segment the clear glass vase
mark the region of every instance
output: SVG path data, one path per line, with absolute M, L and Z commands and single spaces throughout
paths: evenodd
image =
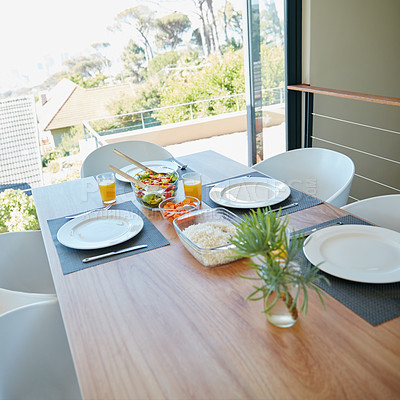
M 290 288 L 288 301 L 286 303 L 286 297 L 283 293 L 282 296 L 284 297 L 280 297 L 275 290 L 269 297 L 266 305 L 269 306 L 274 302 L 277 296 L 279 297 L 275 303 L 272 308 L 266 315 L 268 322 L 278 327 L 284 328 L 288 328 L 292 326 L 297 322 L 298 318 L 298 312 L 296 303 L 291 309 L 291 306 L 294 300 L 293 295 L 297 292 L 297 287 L 294 286 Z

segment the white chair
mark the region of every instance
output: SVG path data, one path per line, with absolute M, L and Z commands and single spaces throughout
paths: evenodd
M 27 293 L 7 290 L 7 289 L 0 288 L 0 316 L 5 313 L 12 310 L 23 306 L 40 302 L 45 301 L 53 300 L 56 298 L 55 295 L 47 294 L 31 293 Z
M 81 395 L 65 330 L 57 299 L 25 306 L 6 313 L 0 316 L 0 400 L 9 400 L 26 399 L 33 400 L 81 400 Z
M 121 168 L 130 164 L 129 162 L 114 153 L 112 149 L 116 149 L 140 162 L 144 161 L 163 160 L 173 157 L 171 153 L 159 145 L 145 141 L 133 140 L 131 141 L 119 142 L 105 145 L 96 149 L 87 156 L 84 160 L 81 167 L 81 177 L 93 176 L 105 172 L 109 172 L 108 164 L 111 164 L 118 168 Z
M 365 199 L 343 206 L 342 209 L 358 217 L 359 217 L 379 226 L 400 232 L 400 194 L 395 194 L 391 195 L 383 195 Z
M 319 148 L 303 148 L 285 152 L 262 161 L 253 166 L 253 168 L 263 173 L 286 183 L 294 188 L 332 204 L 338 207 L 344 206 L 347 202 L 355 171 L 354 163 L 349 157 L 341 153 L 327 149 Z
M 54 294 L 56 293 L 42 237 L 41 231 L 20 231 L 16 232 L 0 233 L 0 287 L 9 290 L 21 292 L 47 294 Z

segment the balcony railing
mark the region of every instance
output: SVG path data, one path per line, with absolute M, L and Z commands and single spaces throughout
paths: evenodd
M 94 137 L 98 143 L 103 144 L 102 137 L 110 135 L 156 127 L 162 125 L 162 117 L 167 115 L 172 116 L 174 122 L 180 122 L 229 113 L 246 110 L 245 93 L 232 95 L 217 97 L 185 103 L 146 110 L 142 110 L 132 113 L 123 114 L 83 121 L 84 132 L 86 138 Z M 265 106 L 284 103 L 284 87 L 278 87 L 263 90 L 263 105 Z

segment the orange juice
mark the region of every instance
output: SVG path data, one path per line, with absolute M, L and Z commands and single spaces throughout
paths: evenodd
M 99 187 L 102 200 L 105 205 L 112 203 L 116 201 L 115 181 L 110 180 L 108 181 L 106 180 L 99 183 Z
M 193 179 L 184 179 L 183 186 L 184 184 L 184 191 L 186 196 L 191 196 L 201 200 L 201 181 Z

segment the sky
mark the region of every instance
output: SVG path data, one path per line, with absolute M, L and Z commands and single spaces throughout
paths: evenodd
M 93 51 L 91 44 L 101 42 L 109 42 L 121 51 L 127 39 L 123 35 L 110 32 L 106 27 L 112 25 L 115 16 L 124 9 L 135 6 L 135 0 L 109 0 L 101 2 L 97 0 L 70 0 L 66 1 L 54 0 L 1 0 L 0 10 L 0 92 L 17 87 L 23 87 L 27 79 L 23 79 L 24 75 L 30 78 L 31 84 L 40 84 L 48 74 L 48 71 L 60 70 L 62 55 L 67 58 Z M 182 9 L 182 4 L 192 4 L 192 0 L 180 1 L 163 0 L 163 7 L 157 7 L 158 11 L 162 13 L 173 12 L 178 6 Z M 150 0 L 141 3 L 150 7 L 157 2 Z
M 93 52 L 92 44 L 102 42 L 109 42 L 115 51 L 114 58 L 119 57 L 128 40 L 126 35 L 111 32 L 106 28 L 114 23 L 114 17 L 121 11 L 141 3 L 158 12 L 157 17 L 177 11 L 181 11 L 193 17 L 193 0 L 108 0 L 104 1 L 94 0 L 0 0 L 0 93 L 13 89 L 32 86 L 40 84 L 50 75 L 62 69 L 62 60 L 86 54 Z M 243 0 L 229 0 L 237 7 L 241 8 Z M 215 4 L 224 0 L 214 0 Z

